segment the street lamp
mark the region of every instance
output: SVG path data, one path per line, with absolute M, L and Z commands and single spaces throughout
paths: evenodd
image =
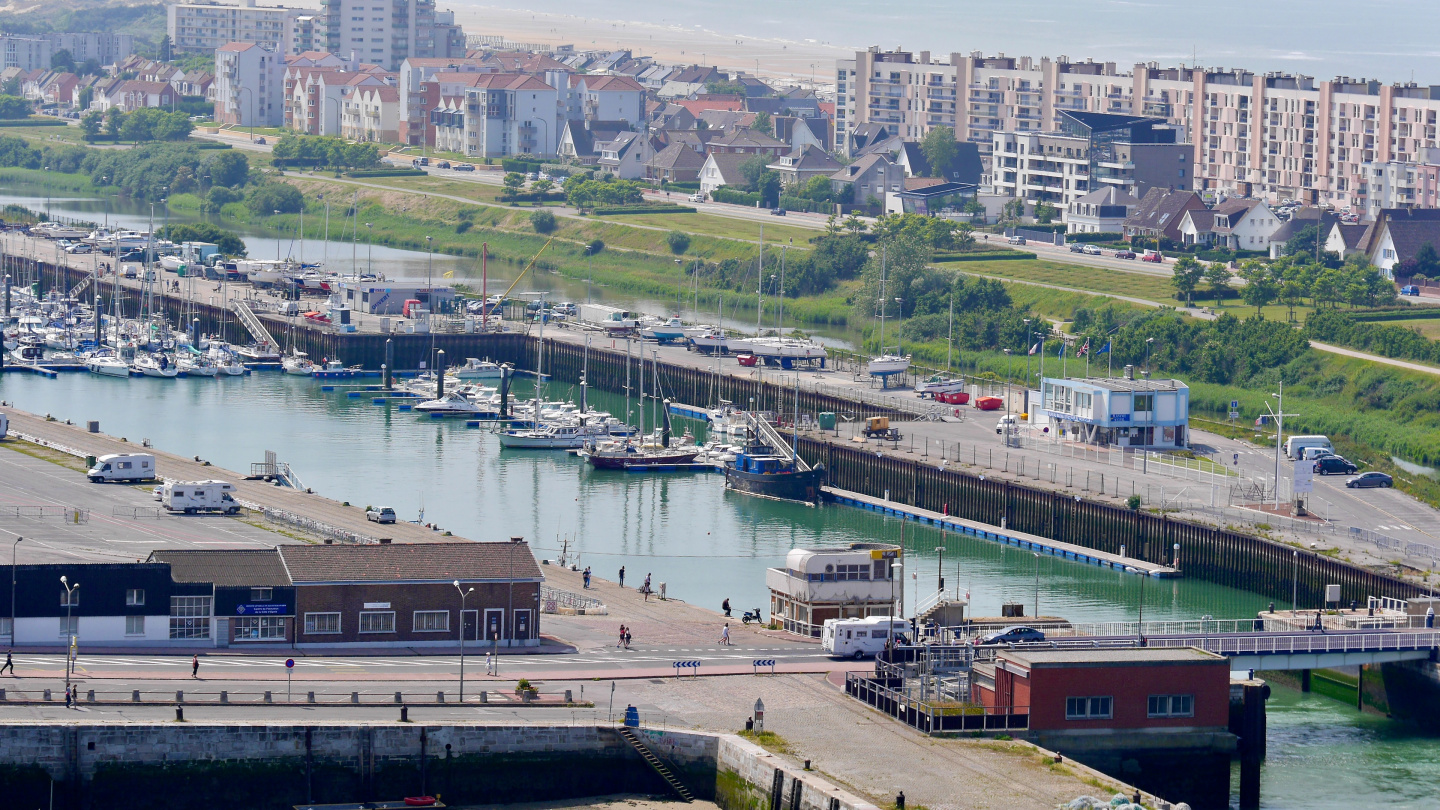
M 68 693 L 70 687 L 71 667 L 73 660 L 72 651 L 75 644 L 75 634 L 71 633 L 72 620 L 71 616 L 74 599 L 73 595 L 79 588 L 79 582 L 72 586 L 68 582 L 67 577 L 62 575 L 59 580 L 66 592 L 66 605 L 67 609 L 66 626 L 66 635 L 70 640 L 70 644 L 66 651 L 66 679 L 65 684 Z
M 513 606 L 514 562 L 515 550 L 524 541 L 524 537 L 511 537 L 510 561 L 510 573 L 508 587 L 508 613 L 507 618 L 510 623 L 510 631 L 508 640 L 510 643 L 506 646 L 513 646 L 514 636 L 514 613 Z
M 1007 426 L 1005 438 L 1005 442 L 1007 447 L 1009 446 L 1009 424 L 1011 392 L 1010 388 L 1013 369 L 1013 362 L 1012 351 L 1009 347 L 1002 349 L 1007 358 L 1006 397 L 1006 422 Z
M 1130 573 L 1136 574 L 1140 576 L 1140 586 L 1139 617 L 1137 625 L 1137 638 L 1143 640 L 1144 635 L 1143 628 L 1144 585 L 1149 575 L 1134 567 L 1128 566 L 1124 569 Z
M 894 647 L 894 624 L 896 608 L 895 582 L 898 578 L 901 582 L 901 595 L 903 599 L 903 564 L 897 561 L 891 567 L 890 578 L 890 614 L 887 618 L 887 647 L 892 652 Z
M 585 251 L 587 258 L 587 304 L 592 303 L 593 271 L 593 246 L 588 243 L 585 247 Z
M 1040 557 L 1039 553 L 1033 553 L 1035 560 L 1035 599 L 1034 603 L 1035 615 L 1037 619 L 1040 617 L 1039 602 L 1039 587 L 1040 565 Z
M 453 584 L 461 598 L 461 609 L 459 617 L 460 652 L 459 689 L 459 703 L 463 704 L 464 672 L 465 657 L 464 618 L 466 597 L 475 590 L 473 586 L 466 590 L 462 590 L 459 581 L 455 580 Z
M 1144 369 L 1147 373 L 1149 372 L 1148 361 L 1153 346 L 1154 338 L 1151 337 L 1146 339 L 1146 351 L 1144 365 Z
M 12 582 L 11 605 L 10 615 L 11 623 L 10 643 L 13 648 L 16 637 L 15 633 L 16 597 L 16 555 L 18 551 L 18 543 L 22 541 L 24 537 L 17 537 L 12 545 Z
M 937 592 L 943 592 L 945 588 L 943 573 L 943 556 L 945 549 L 943 545 L 935 547 L 935 550 L 939 556 L 939 562 L 937 570 Z

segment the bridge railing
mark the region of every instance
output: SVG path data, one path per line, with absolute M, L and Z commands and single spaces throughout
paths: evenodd
M 1150 647 L 1196 647 L 1223 655 L 1254 655 L 1310 653 L 1408 651 L 1440 648 L 1440 632 L 1431 630 L 1422 632 L 1277 634 L 1261 636 L 1213 636 L 1199 635 L 1148 639 Z

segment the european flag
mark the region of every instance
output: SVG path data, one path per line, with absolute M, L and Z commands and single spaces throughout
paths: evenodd
M 1096 352 L 1097 356 L 1099 354 L 1107 353 L 1111 351 L 1111 342 L 1107 340 L 1103 347 Z

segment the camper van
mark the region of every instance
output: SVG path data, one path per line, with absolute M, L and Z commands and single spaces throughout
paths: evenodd
M 866 656 L 873 656 L 883 651 L 888 640 L 908 636 L 910 629 L 908 621 L 885 616 L 874 616 L 860 619 L 829 619 L 824 622 L 822 641 L 822 648 L 832 656 L 860 659 Z
M 1321 435 L 1295 435 L 1286 440 L 1283 448 L 1286 456 L 1295 460 L 1301 460 L 1305 447 L 1318 447 L 1333 452 L 1333 446 L 1328 437 Z
M 153 480 L 157 477 L 155 458 L 152 454 L 109 454 L 98 457 L 93 467 L 86 472 L 91 483 L 110 482 L 140 482 Z
M 239 504 L 233 499 L 234 485 L 227 482 L 215 480 L 193 482 L 171 481 L 164 484 L 161 491 L 161 503 L 169 511 L 190 514 L 201 512 L 222 512 L 226 514 L 237 514 L 240 510 Z

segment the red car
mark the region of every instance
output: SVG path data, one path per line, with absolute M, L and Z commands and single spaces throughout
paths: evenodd
M 1121 249 L 1114 252 L 1113 255 L 1115 258 L 1130 259 L 1135 259 L 1136 255 L 1133 251 Z
M 1156 263 L 1163 263 L 1164 257 L 1162 253 L 1158 251 L 1147 250 L 1141 257 L 1141 261 Z

